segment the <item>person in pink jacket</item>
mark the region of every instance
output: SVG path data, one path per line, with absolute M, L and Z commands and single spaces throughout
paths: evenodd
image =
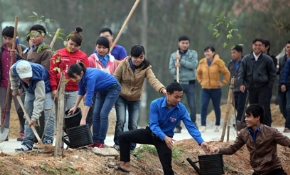
M 96 42 L 96 52 L 95 52 L 89 56 L 89 65 L 90 67 L 99 69 L 104 71 L 112 75 L 114 75 L 113 74 L 117 68 L 117 62 L 113 55 L 110 54 L 110 46 L 109 41 L 106 37 L 102 37 L 102 36 L 98 38 Z M 86 121 L 89 125 L 91 128 L 92 124 L 92 117 L 94 109 L 94 104 L 90 109 L 88 113 Z M 93 103 L 95 103 L 96 94 L 94 94 L 93 99 Z

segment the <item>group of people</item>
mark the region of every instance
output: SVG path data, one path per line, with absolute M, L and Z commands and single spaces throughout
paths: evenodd
M 181 36 L 178 41 L 178 50 L 170 55 L 169 70 L 173 77 L 174 82 L 166 87 L 154 76 L 151 64 L 145 57 L 145 48 L 141 45 L 133 45 L 128 56 L 123 46 L 113 44 L 113 33 L 108 27 L 100 30 L 93 53 L 89 57 L 80 49 L 82 42 L 82 28 L 78 27 L 67 36 L 67 45 L 53 54 L 49 45 L 45 44 L 46 31 L 43 26 L 38 24 L 31 27 L 27 36 L 27 40 L 30 44 L 21 55 L 16 47 L 12 49 L 14 27 L 9 26 L 4 28 L 2 32 L 4 43 L 1 50 L 1 80 L 0 93 L 4 95 L 8 88 L 8 84 L 10 80 L 12 92 L 8 102 L 9 106 L 5 120 L 5 127 L 9 128 L 9 120 L 11 100 L 21 93 L 25 94 L 24 105 L 31 120 L 23 122 L 23 111 L 19 110 L 18 115 L 20 123 L 20 134 L 21 146 L 15 150 L 22 151 L 32 150 L 34 135 L 30 126 L 37 126 L 39 118 L 43 115 L 45 121 L 43 142 L 50 145 L 53 141 L 55 121 L 52 109 L 53 103 L 57 103 L 59 85 L 62 74 L 66 77 L 65 96 L 65 110 L 68 110 L 68 115 L 74 113 L 83 98 L 84 104 L 80 125 L 88 124 L 93 127 L 93 143 L 89 147 L 104 148 L 108 125 L 108 116 L 111 110 L 115 106 L 117 120 L 115 130 L 114 147 L 120 151 L 120 160 L 125 162 L 119 165 L 109 165 L 109 167 L 126 172 L 130 171 L 130 150 L 134 150 L 137 143 L 155 145 L 165 174 L 174 174 L 171 164 L 172 151 L 174 144 L 173 134 L 181 132 L 180 121 L 183 121 L 190 134 L 207 154 L 215 153 L 232 154 L 246 143 L 253 159 L 259 156 L 267 159 L 272 166 L 266 166 L 257 159 L 251 163 L 256 174 L 271 174 L 284 172 L 275 152 L 277 143 L 290 147 L 290 139 L 270 127 L 271 121 L 269 106 L 271 91 L 277 73 L 273 61 L 268 52 L 262 54 L 262 46 L 270 50 L 270 45 L 264 40 L 256 38 L 253 42 L 253 52 L 242 58 L 242 47 L 237 45 L 232 51 L 233 60 L 226 66 L 224 62 L 215 51 L 214 47 L 209 46 L 204 49 L 204 58 L 198 62 L 197 52 L 189 49 L 190 39 L 186 36 Z M 234 145 L 228 148 L 212 148 L 203 140 L 200 132 L 205 132 L 207 111 L 210 99 L 212 100 L 216 116 L 215 131 L 219 132 L 220 118 L 220 103 L 222 94 L 221 87 L 227 85 L 231 76 L 235 78 L 235 104 L 238 114 L 236 119 L 241 121 L 248 91 L 250 106 L 246 111 L 245 119 L 247 127 L 240 131 L 238 138 Z M 144 129 L 137 129 L 140 116 L 140 101 L 145 77 L 154 89 L 164 96 L 151 102 L 149 116 L 149 126 Z M 278 63 L 286 66 L 281 72 L 281 93 L 279 90 L 280 103 L 284 108 L 285 119 L 288 115 L 289 94 L 287 90 L 290 65 L 290 61 L 286 61 L 290 56 L 290 42 L 286 54 Z M 199 132 L 196 123 L 196 94 L 195 89 L 196 79 L 201 85 L 201 127 Z M 184 91 L 186 95 L 190 111 L 187 111 L 185 106 L 180 102 Z M 124 125 L 126 121 L 126 110 L 128 114 L 128 132 L 124 132 Z M 266 152 L 258 148 L 264 144 L 268 158 L 261 154 Z M 253 141 L 247 140 L 250 131 Z M 0 104 L 3 112 L 4 104 L 3 100 Z M 220 74 L 225 75 L 220 82 Z M 283 131 L 289 130 L 288 124 Z M 11 58 L 14 64 L 10 67 Z

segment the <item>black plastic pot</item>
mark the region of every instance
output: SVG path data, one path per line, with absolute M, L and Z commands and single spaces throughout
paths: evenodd
M 213 154 L 211 155 L 199 155 L 198 157 L 199 161 L 194 162 L 189 158 L 186 159 L 197 172 L 200 175 L 219 175 L 224 174 L 224 166 L 222 154 Z M 197 162 L 199 162 L 199 169 L 196 165 Z
M 63 137 L 63 141 L 71 148 L 77 148 L 82 146 L 86 146 L 93 143 L 92 136 L 88 125 L 81 125 L 83 126 L 79 126 L 65 129 L 67 130 L 67 135 Z
M 68 115 L 68 111 L 70 110 L 65 111 L 64 126 L 64 128 L 63 128 L 66 133 L 68 132 L 66 130 L 69 128 L 75 127 L 80 125 L 80 121 L 82 117 L 82 113 L 80 108 L 77 108 L 74 114 Z

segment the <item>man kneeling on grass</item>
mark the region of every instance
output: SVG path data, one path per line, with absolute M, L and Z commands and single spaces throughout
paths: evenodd
M 174 129 L 177 123 L 182 120 L 190 134 L 194 138 L 204 151 L 206 154 L 210 153 L 210 149 L 208 145 L 202 138 L 200 133 L 194 124 L 191 120 L 189 116 L 185 106 L 180 102 L 183 94 L 182 86 L 176 82 L 172 82 L 166 89 L 167 93 L 166 97 L 162 97 L 155 100 L 151 103 L 150 107 L 150 111 L 149 118 L 150 116 L 149 126 L 144 129 L 140 129 L 124 132 L 119 136 L 120 150 L 120 161 L 123 161 L 125 163 L 115 166 L 109 164 L 109 168 L 115 168 L 116 170 L 120 170 L 124 172 L 128 172 L 131 170 L 130 163 L 130 146 L 131 142 L 135 143 L 144 144 L 150 144 L 155 146 L 157 150 L 160 161 L 162 165 L 163 169 L 165 175 L 174 175 L 171 164 L 173 144 L 175 140 L 173 138 L 174 133 Z
M 277 129 L 269 127 L 269 126 L 262 124 L 264 117 L 264 110 L 262 106 L 258 105 L 250 105 L 246 110 L 245 119 L 247 127 L 241 130 L 236 139 L 234 144 L 228 147 L 224 148 L 213 147 L 212 153 L 220 153 L 228 155 L 234 154 L 238 150 L 239 150 L 245 143 L 250 153 L 250 163 L 254 171 L 253 175 L 286 175 L 282 167 L 281 161 L 279 159 L 277 153 L 277 144 L 290 147 L 290 139 L 286 136 L 281 134 Z

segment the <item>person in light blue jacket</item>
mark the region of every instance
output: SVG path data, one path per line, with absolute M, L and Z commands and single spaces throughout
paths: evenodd
M 196 89 L 195 85 L 196 79 L 196 70 L 198 63 L 198 56 L 196 51 L 188 49 L 190 44 L 190 38 L 186 36 L 181 36 L 178 40 L 178 47 L 179 45 L 178 51 L 172 53 L 170 59 L 169 65 L 169 69 L 170 73 L 174 76 L 174 81 L 177 81 L 177 69 L 179 66 L 179 82 L 183 88 L 183 91 L 186 95 L 187 100 L 190 111 L 190 117 L 193 123 L 196 125 Z M 175 133 L 180 133 L 182 128 L 178 122 L 175 129 Z

